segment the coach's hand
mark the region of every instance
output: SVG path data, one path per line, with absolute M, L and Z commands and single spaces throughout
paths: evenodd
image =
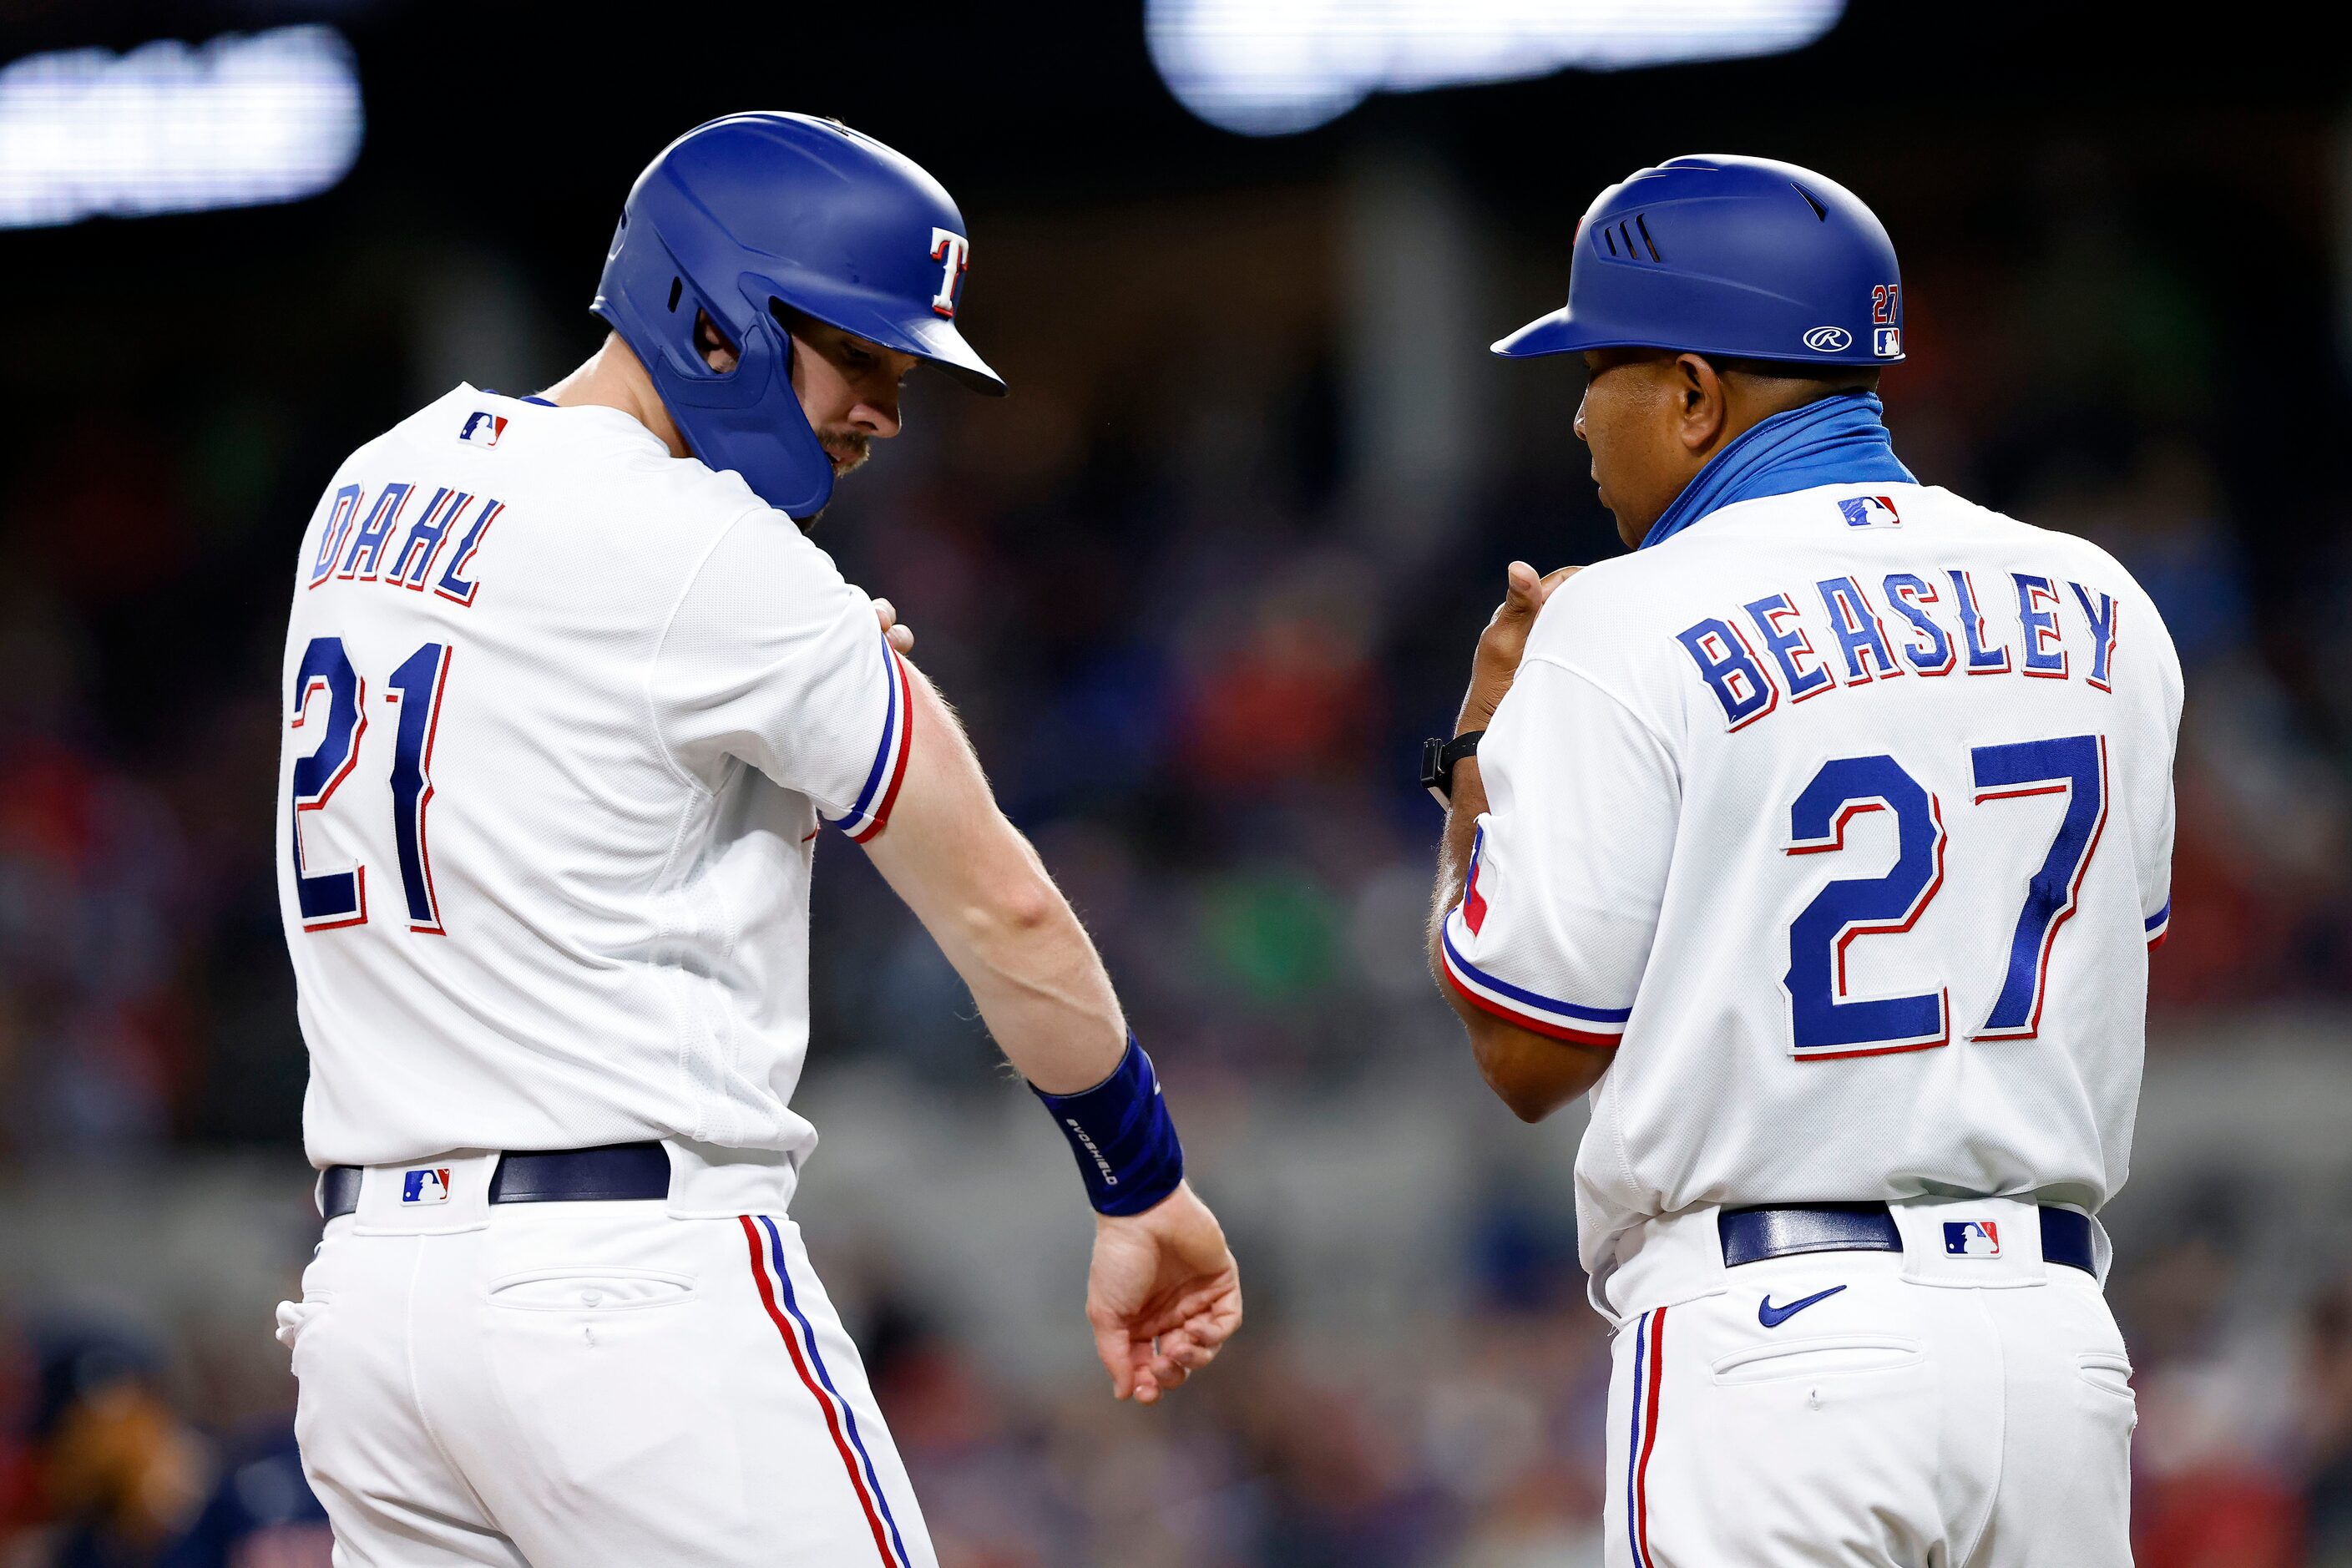
M 1515 560 L 1507 570 L 1507 595 L 1480 636 L 1475 656 L 1472 679 L 1457 721 L 1456 734 L 1486 728 L 1515 677 L 1537 615 L 1556 587 L 1582 568 L 1571 564 L 1538 577 L 1531 565 Z
M 911 628 L 898 625 L 895 607 L 887 598 L 876 597 L 871 601 L 878 623 L 891 647 L 902 655 L 911 653 L 914 644 L 914 635 Z
M 1210 1363 L 1243 1320 L 1238 1269 L 1218 1222 L 1186 1184 L 1158 1205 L 1133 1216 L 1099 1215 L 1090 1272 L 1087 1314 L 1117 1397 L 1150 1405 Z

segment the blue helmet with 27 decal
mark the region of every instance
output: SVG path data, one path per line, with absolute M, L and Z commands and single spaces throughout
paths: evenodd
M 1769 361 L 1839 365 L 1877 365 L 1900 362 L 1903 300 L 1895 247 L 1868 205 L 1837 183 L 1799 165 L 1745 156 L 1696 154 L 1641 170 L 1601 193 L 1580 223 L 1572 256 L 1568 304 L 1492 345 L 1496 354 L 1519 357 L 1614 347 L 1643 347 Z
M 799 519 L 814 515 L 831 499 L 833 465 L 802 409 L 791 379 L 793 343 L 777 305 L 929 363 L 972 388 L 1002 395 L 1005 384 L 966 342 L 954 322 L 970 243 L 962 217 L 948 193 L 912 160 L 837 122 L 790 112 L 731 114 L 695 128 L 668 145 L 638 177 L 628 196 L 592 307 L 638 356 L 693 454 L 713 468 L 736 470 L 762 500 Z M 696 340 L 698 310 L 738 352 L 736 367 L 723 374 L 709 368 Z

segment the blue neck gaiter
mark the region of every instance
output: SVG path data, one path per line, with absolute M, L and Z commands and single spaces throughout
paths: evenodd
M 1717 454 L 1655 521 L 1643 541 L 1642 549 L 1654 546 L 1720 508 L 1739 501 L 1844 482 L 1916 484 L 1916 479 L 1895 456 L 1883 418 L 1883 403 L 1874 392 L 1837 394 L 1766 419 L 1747 430 Z

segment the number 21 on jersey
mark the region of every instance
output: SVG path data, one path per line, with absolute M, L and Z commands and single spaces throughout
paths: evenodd
M 340 637 L 319 637 L 308 643 L 294 681 L 292 729 L 320 725 L 319 744 L 294 763 L 291 792 L 293 870 L 303 929 L 316 932 L 367 922 L 366 865 L 355 862 L 349 869 L 312 872 L 307 867 L 303 841 L 304 813 L 323 810 L 356 765 L 369 727 L 367 682 L 355 669 Z M 427 642 L 393 670 L 381 700 L 398 709 L 390 779 L 394 844 L 411 931 L 445 935 L 427 848 L 426 815 L 432 799 L 431 758 L 452 652 L 449 645 Z
M 1867 813 L 1891 813 L 1898 839 L 1895 863 L 1883 877 L 1834 879 L 1824 885 L 1788 928 L 1789 964 L 1783 981 L 1796 1054 L 1809 1059 L 1874 1055 L 1940 1046 L 1950 1038 L 1949 989 L 1898 997 L 1847 999 L 1846 960 L 1850 946 L 1862 937 L 1910 931 L 1943 886 L 1947 833 L 1940 803 L 1891 756 L 1879 754 L 1832 760 L 1822 765 L 1791 806 L 1789 856 L 1841 852 L 1847 823 Z M 2061 927 L 2074 914 L 2084 875 L 2102 836 L 2107 811 L 2105 741 L 2099 734 L 1971 748 L 1976 806 L 2028 796 L 2063 795 L 2067 803 L 2045 857 L 2030 879 L 2009 942 L 2004 981 L 1975 1038 L 2032 1038 L 2037 1033 L 2044 1002 L 2050 955 Z

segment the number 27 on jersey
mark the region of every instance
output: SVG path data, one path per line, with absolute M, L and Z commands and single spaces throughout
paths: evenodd
M 1897 838 L 1896 862 L 1883 877 L 1833 879 L 1822 888 L 1788 928 L 1789 966 L 1782 980 L 1796 1052 L 1807 1059 L 1874 1055 L 1940 1046 L 1950 1039 L 1949 989 L 1896 997 L 1847 999 L 1846 965 L 1849 948 L 1858 938 L 1910 931 L 1943 886 L 1947 833 L 1940 803 L 1889 754 L 1834 759 L 1822 764 L 1790 807 L 1790 857 L 1843 851 L 1846 826 L 1860 815 L 1883 811 L 1893 815 Z M 2011 934 L 2001 987 L 1975 1038 L 2032 1038 L 2039 1032 L 2052 953 L 2061 928 L 2074 914 L 2085 871 L 2104 833 L 2108 804 L 2105 737 L 2084 734 L 1970 749 L 1978 807 L 2022 797 L 2063 795 L 2066 805 L 2043 859 L 2030 879 Z

